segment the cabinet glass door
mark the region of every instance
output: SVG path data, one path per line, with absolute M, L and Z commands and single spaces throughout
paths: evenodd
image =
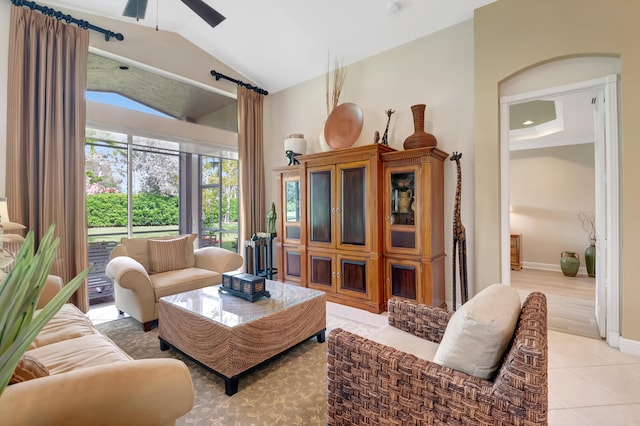
M 332 206 L 333 176 L 333 169 L 326 169 L 314 170 L 309 172 L 309 239 L 311 243 L 332 243 Z
M 300 228 L 301 217 L 300 202 L 300 180 L 298 176 L 293 178 L 285 178 L 283 191 L 284 195 L 283 200 L 284 204 L 282 210 L 284 214 L 284 236 L 285 240 L 299 241 L 301 229 Z
M 366 245 L 367 190 L 366 183 L 366 168 L 364 165 L 355 167 L 340 167 L 340 187 L 341 191 L 340 198 L 341 204 L 339 213 L 340 217 L 340 245 L 344 244 L 362 246 Z
M 419 175 L 414 168 L 405 168 L 401 169 L 388 169 L 386 174 L 387 178 L 386 190 L 388 191 L 387 200 L 388 204 L 385 208 L 387 221 L 386 226 L 385 241 L 386 251 L 401 252 L 415 254 L 419 253 L 417 229 L 418 229 L 419 207 L 420 194 L 417 179 Z

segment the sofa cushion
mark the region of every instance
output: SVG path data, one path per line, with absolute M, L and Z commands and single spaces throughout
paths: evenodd
M 61 374 L 65 372 L 83 368 L 109 364 L 114 362 L 127 361 L 132 359 L 109 339 L 105 336 L 100 334 L 93 334 L 58 342 L 28 351 L 27 353 L 40 361 L 49 371 L 51 375 Z
M 148 273 L 150 270 L 150 261 L 148 249 L 148 238 L 122 238 L 121 243 L 126 249 L 126 255 L 138 261 L 145 269 Z M 187 243 L 185 249 L 185 253 L 187 261 L 187 267 L 192 267 L 195 265 L 194 248 L 194 244 L 197 234 L 187 234 Z M 174 235 L 174 236 L 153 237 L 154 240 L 160 240 L 175 239 L 178 237 Z
M 491 379 L 497 370 L 503 357 L 504 353 L 514 334 L 521 307 L 519 295 L 513 288 L 500 284 L 493 284 L 480 292 L 454 313 L 449 321 L 439 347 L 434 357 L 434 362 L 447 367 L 484 379 Z
M 148 239 L 148 245 L 150 264 L 149 273 L 157 273 L 175 270 L 183 269 L 187 267 L 186 252 L 187 236 L 177 238 L 168 240 L 164 240 Z
M 25 352 L 20 360 L 13 373 L 12 377 L 10 378 L 9 385 L 43 377 L 48 376 L 49 372 L 47 368 L 35 358 Z
M 72 339 L 86 335 L 97 334 L 98 332 L 93 325 L 87 316 L 83 313 L 73 304 L 65 304 L 46 324 L 28 348 L 28 350 L 65 340 Z
M 214 285 L 219 284 L 222 278 L 221 274 L 217 272 L 199 268 L 186 268 L 186 269 L 170 271 L 151 275 L 150 277 L 155 291 L 156 303 L 162 297 Z
M 432 361 L 439 345 L 436 343 L 416 336 L 403 330 L 397 328 L 390 325 L 386 325 L 373 333 L 368 339 L 394 348 L 400 351 L 411 354 L 421 359 Z

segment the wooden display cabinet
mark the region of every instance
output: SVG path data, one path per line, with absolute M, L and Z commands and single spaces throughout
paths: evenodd
M 398 151 L 384 145 L 375 144 L 320 153 L 298 156 L 299 165 L 275 169 L 278 177 L 279 205 L 278 219 L 279 253 L 278 270 L 283 281 L 325 291 L 328 300 L 377 313 L 386 310 L 388 298 L 395 296 L 410 298 L 430 305 L 444 306 L 444 288 L 443 167 L 448 154 L 436 149 L 421 149 Z
M 380 220 L 382 209 L 382 169 L 381 154 L 395 150 L 383 145 L 364 146 L 298 157 L 305 172 L 307 201 L 307 239 L 306 243 L 307 253 L 306 278 L 309 287 L 326 291 L 328 300 L 378 313 L 386 310 L 384 294 L 381 227 Z
M 306 237 L 305 214 L 305 194 L 301 187 L 301 167 L 297 165 L 274 169 L 277 175 L 277 189 L 279 202 L 277 209 L 277 231 L 278 239 L 276 245 L 278 249 L 278 269 L 283 281 L 300 285 L 305 285 L 304 281 L 306 266 L 306 253 L 303 243 Z
M 376 144 L 313 154 L 298 156 L 299 165 L 274 169 L 278 177 L 279 204 L 278 221 L 279 249 L 278 268 L 284 281 L 326 291 L 328 300 L 377 313 L 386 310 L 383 279 L 382 214 L 382 167 L 381 154 L 396 151 L 388 146 Z M 299 190 L 298 205 L 294 201 L 295 188 Z
M 435 148 L 421 148 L 383 154 L 384 176 L 384 218 L 385 298 L 397 296 L 416 300 L 423 304 L 445 307 L 444 258 L 444 161 L 449 155 Z

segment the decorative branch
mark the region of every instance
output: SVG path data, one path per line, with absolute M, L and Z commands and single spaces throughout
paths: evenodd
M 578 213 L 578 217 L 581 222 L 582 227 L 584 231 L 588 234 L 588 239 L 590 244 L 595 244 L 596 240 L 595 227 L 595 214 L 591 213 L 583 212 Z
M 326 92 L 325 94 L 327 111 L 327 117 L 338 104 L 346 76 L 346 69 L 343 65 L 342 60 L 336 59 L 333 70 L 329 71 L 329 57 L 327 63 L 327 72 L 325 76 Z

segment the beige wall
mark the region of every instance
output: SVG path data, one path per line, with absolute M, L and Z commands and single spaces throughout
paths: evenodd
M 595 179 L 594 148 L 593 144 L 573 145 L 511 152 L 509 177 L 510 185 L 510 201 L 512 208 L 510 218 L 511 232 L 522 234 L 522 260 L 525 266 L 554 269 L 559 270 L 560 252 L 567 250 L 578 253 L 581 261 L 581 268 L 585 273 L 584 251 L 588 244 L 588 238 L 578 218 L 578 213 L 584 211 L 593 214 L 595 210 Z
M 414 132 L 410 105 L 421 103 L 427 104 L 426 129 L 437 137 L 439 148 L 449 153 L 456 151 L 462 152 L 463 197 L 462 202 L 462 222 L 466 226 L 469 247 L 473 247 L 473 139 L 472 135 L 473 109 L 473 22 L 470 20 L 460 24 L 369 58 L 348 67 L 341 102 L 354 102 L 362 108 L 364 115 L 364 128 L 356 145 L 372 144 L 374 131 L 384 132 L 387 118 L 384 111 L 390 107 L 397 111 L 392 117 L 389 133 L 390 145 L 401 150 L 405 138 Z M 283 141 L 287 133 L 304 133 L 311 152 L 320 150 L 318 139 L 326 116 L 325 95 L 325 80 L 323 76 L 267 97 L 265 121 L 265 170 L 288 164 L 284 155 Z M 445 166 L 445 248 L 447 253 L 446 282 L 450 282 L 452 231 L 452 214 L 454 203 L 456 179 L 455 163 L 447 160 Z M 274 174 L 267 172 L 266 201 L 269 206 L 276 195 Z M 473 278 L 473 250 L 469 250 L 469 276 Z M 447 288 L 449 301 L 451 289 Z
M 636 47 L 640 34 L 637 18 L 640 14 L 640 3 L 626 0 L 613 0 L 606 2 L 595 0 L 501 0 L 476 10 L 474 21 L 475 27 L 475 148 L 476 154 L 475 193 L 476 259 L 476 279 L 482 286 L 500 278 L 500 239 L 499 112 L 498 103 L 500 82 L 529 67 L 563 57 L 605 55 L 620 56 L 622 81 L 620 94 L 621 200 L 621 334 L 624 339 L 640 340 L 640 290 L 638 286 L 640 263 L 633 260 L 638 250 L 635 243 L 640 237 L 640 226 L 637 222 L 640 200 L 636 193 L 635 184 L 639 179 L 640 170 L 634 164 L 640 154 L 640 144 L 627 142 L 640 140 L 640 122 L 637 118 L 640 107 L 637 102 L 640 89 L 640 52 Z

